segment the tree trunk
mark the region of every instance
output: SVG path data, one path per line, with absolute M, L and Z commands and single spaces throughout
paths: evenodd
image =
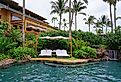
M 96 34 L 98 34 L 98 31 L 96 26 Z
M 89 33 L 90 31 L 90 23 L 89 25 Z
M 111 3 L 110 4 L 110 13 L 111 25 L 111 31 L 113 34 L 113 23 L 112 14 Z
M 107 33 L 107 25 L 106 27 L 106 35 Z
M 54 21 L 54 28 L 55 26 L 55 19 Z
M 103 32 L 103 26 L 102 28 L 102 34 Z
M 60 14 L 60 18 L 59 25 L 59 31 L 61 28 L 61 22 L 62 14 Z
M 24 48 L 25 42 L 25 0 L 23 0 L 23 21 L 22 34 L 22 44 Z
M 65 30 L 65 25 L 64 27 L 64 32 Z
M 73 53 L 72 48 L 72 34 L 71 30 L 72 32 L 71 25 L 72 27 L 71 20 L 72 22 L 71 13 L 71 0 L 69 0 L 69 34 L 70 46 L 70 53 L 71 51 L 70 57 L 72 57 L 72 51 Z
M 74 13 L 72 13 L 71 19 L 70 23 L 71 21 L 71 25 L 70 25 L 72 28 L 73 19 Z
M 116 29 L 116 5 L 114 5 L 114 21 L 115 31 Z
M 75 13 L 75 29 L 77 32 L 77 13 Z

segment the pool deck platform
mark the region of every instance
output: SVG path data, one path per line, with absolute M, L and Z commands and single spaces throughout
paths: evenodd
M 72 59 L 58 58 L 32 58 L 29 60 L 34 61 L 38 61 L 47 62 L 45 61 L 50 62 L 62 63 L 66 63 L 67 65 L 67 63 L 70 64 L 74 64 L 78 63 L 76 64 L 86 63 L 90 61 L 92 59 Z

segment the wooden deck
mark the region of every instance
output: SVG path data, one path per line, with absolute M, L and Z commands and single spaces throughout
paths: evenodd
M 77 59 L 71 60 L 73 59 L 68 59 L 56 58 L 31 58 L 32 61 L 47 61 L 52 62 L 65 63 L 85 63 L 89 61 L 89 59 Z

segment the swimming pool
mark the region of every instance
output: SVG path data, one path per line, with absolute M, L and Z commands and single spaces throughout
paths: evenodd
M 48 66 L 38 62 L 30 63 L 22 65 L 16 66 L 11 66 L 10 68 L 4 69 L 0 69 L 0 82 L 121 82 L 121 62 L 112 61 L 108 61 L 106 62 L 102 62 L 94 64 L 87 65 L 83 65 L 79 67 L 72 68 L 68 67 L 54 67 Z

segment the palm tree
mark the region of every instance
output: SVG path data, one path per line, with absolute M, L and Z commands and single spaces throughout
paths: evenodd
M 53 2 L 55 1 L 51 1 L 52 7 L 51 5 L 51 9 L 53 9 L 50 14 L 54 14 L 57 13 L 58 14 L 60 18 L 59 25 L 59 29 L 61 29 L 61 24 L 62 14 L 64 13 L 66 4 L 68 1 L 69 0 L 59 0 L 57 1 Z
M 57 17 L 52 17 L 51 21 L 52 19 L 52 23 L 54 23 L 54 28 L 55 26 L 55 21 L 58 21 Z
M 94 20 L 97 19 L 93 16 L 89 16 L 88 19 L 84 18 L 83 20 L 85 20 L 85 24 L 88 24 L 89 28 L 89 33 L 90 31 L 91 25 L 95 24 L 94 23 Z
M 116 30 L 116 6 L 118 1 L 121 1 L 121 0 L 114 0 L 113 7 L 114 5 L 114 24 Z
M 100 33 L 98 34 L 102 33 L 102 30 L 99 28 L 102 28 L 102 24 L 99 20 L 95 20 L 97 21 L 93 23 L 95 24 L 94 28 L 96 28 L 96 32 L 97 34 Z
M 63 21 L 63 25 L 64 29 L 65 32 L 65 28 L 69 28 L 67 26 L 66 20 L 67 21 L 64 17 Z
M 72 4 L 73 4 L 73 11 L 75 14 L 75 30 L 77 30 L 77 16 L 78 12 L 81 12 L 79 14 L 87 15 L 84 13 L 79 11 L 82 11 L 82 10 L 87 8 L 87 7 L 83 5 L 85 4 L 80 1 L 78 3 L 77 0 L 74 0 Z M 86 0 L 87 1 L 84 0 L 84 1 L 87 5 L 88 1 Z
M 106 27 L 106 33 L 107 33 L 107 27 L 110 27 L 111 26 L 111 22 L 109 20 L 109 18 L 106 15 L 103 15 L 101 16 L 100 21 L 102 23 L 102 29 L 103 27 Z M 102 30 L 103 30 L 103 29 Z
M 107 16 L 103 15 L 102 15 L 100 19 L 99 17 L 99 21 L 101 25 L 102 31 L 105 31 L 103 29 L 105 26 L 107 20 Z
M 112 10 L 111 6 L 114 4 L 114 0 L 102 0 L 105 2 L 109 3 L 110 8 L 109 6 L 110 11 L 110 15 L 111 23 L 111 32 L 113 32 L 113 23 L 112 14 Z
M 108 19 L 106 22 L 106 34 L 107 32 L 107 28 L 110 27 L 111 27 L 111 21 Z

